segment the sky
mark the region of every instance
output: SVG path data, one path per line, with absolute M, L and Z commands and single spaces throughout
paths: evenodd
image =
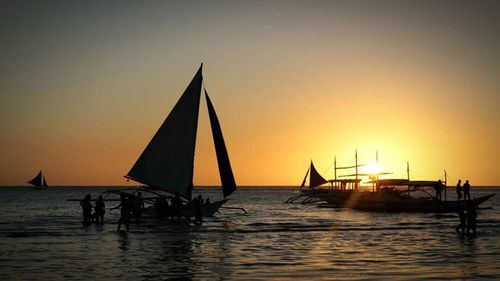
M 174 105 L 203 61 L 204 65 L 204 84 L 218 113 L 236 180 L 238 185 L 300 185 L 311 159 L 324 178 L 333 178 L 334 157 L 339 166 L 354 164 L 354 154 L 357 149 L 360 164 L 374 163 L 376 152 L 383 171 L 394 173 L 386 177 L 406 177 L 406 163 L 409 162 L 411 179 L 437 180 L 447 171 L 449 185 L 454 185 L 458 179 L 469 179 L 472 185 L 500 185 L 500 109 L 500 1 L 229 1 L 0 1 L 0 185 L 24 185 L 42 168 L 50 185 L 128 185 L 124 177 Z M 219 185 L 219 180 L 206 107 L 201 107 L 196 150 L 194 181 L 196 185 Z

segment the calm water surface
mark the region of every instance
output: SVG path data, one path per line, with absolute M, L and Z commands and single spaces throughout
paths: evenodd
M 242 188 L 233 195 L 227 206 L 245 207 L 247 214 L 234 210 L 223 210 L 214 218 L 206 219 L 201 227 L 185 222 L 176 223 L 147 221 L 138 225 L 132 224 L 130 233 L 116 231 L 117 210 L 107 211 L 104 226 L 81 226 L 81 210 L 77 202 L 67 202 L 67 198 L 81 198 L 88 193 L 96 195 L 105 188 L 60 188 L 38 191 L 25 188 L 0 188 L 0 280 L 96 280 L 133 280 L 174 278 L 231 280 L 328 279 L 398 280 L 421 279 L 500 279 L 500 188 L 478 188 L 472 190 L 473 196 L 496 192 L 496 196 L 484 204 L 494 208 L 478 212 L 478 237 L 469 238 L 455 233 L 454 228 L 458 221 L 456 214 L 386 214 L 316 208 L 315 206 L 282 204 L 294 189 L 288 188 Z M 205 188 L 200 192 L 214 201 L 220 190 Z M 114 206 L 116 202 L 106 202 L 108 208 Z

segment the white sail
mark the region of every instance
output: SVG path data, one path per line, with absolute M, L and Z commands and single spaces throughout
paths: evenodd
M 195 146 L 200 98 L 202 81 L 202 65 L 186 89 L 181 97 L 132 168 L 126 176 L 128 178 L 147 185 L 151 188 L 160 189 L 173 193 L 177 193 L 186 199 L 190 199 L 193 186 L 193 175 Z

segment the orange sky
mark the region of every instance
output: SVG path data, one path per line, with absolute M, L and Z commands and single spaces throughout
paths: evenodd
M 446 168 L 451 185 L 459 178 L 470 180 L 473 185 L 499 185 L 500 133 L 500 40 L 498 33 L 500 22 L 498 2 L 465 3 L 458 1 L 404 1 L 351 2 L 347 1 L 274 1 L 146 2 L 97 3 L 67 2 L 43 4 L 29 2 L 2 4 L 0 22 L 0 130 L 0 185 L 23 185 L 42 168 L 51 185 L 126 185 L 123 178 L 165 118 L 193 76 L 200 63 L 204 62 L 204 82 L 219 115 L 235 176 L 239 185 L 299 185 L 312 158 L 318 170 L 328 178 L 333 177 L 333 156 L 339 165 L 353 164 L 356 148 L 361 163 L 375 162 L 375 150 L 383 166 L 396 177 L 406 177 L 406 161 L 410 162 L 412 178 L 441 179 Z M 195 162 L 195 185 L 217 185 L 219 180 L 206 110 L 202 101 Z

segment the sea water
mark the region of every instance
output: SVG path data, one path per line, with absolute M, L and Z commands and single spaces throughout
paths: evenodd
M 131 224 L 129 233 L 115 230 L 120 210 L 106 210 L 104 226 L 83 226 L 81 222 L 81 209 L 77 202 L 68 202 L 68 198 L 82 198 L 87 194 L 97 195 L 107 188 L 85 187 L 56 187 L 41 191 L 23 187 L 9 188 L 0 188 L 0 280 L 122 280 L 167 279 L 172 278 L 221 280 L 332 279 L 341 280 L 362 279 L 367 280 L 456 279 L 500 279 L 500 188 L 472 188 L 472 197 L 493 193 L 498 194 L 481 206 L 494 208 L 478 211 L 478 233 L 476 237 L 468 237 L 456 233 L 454 229 L 458 222 L 457 214 L 418 214 L 372 213 L 343 209 L 318 208 L 314 205 L 283 204 L 294 189 L 270 187 L 244 187 L 239 189 L 225 206 L 244 207 L 248 214 L 239 210 L 223 209 L 213 218 L 206 218 L 201 226 L 185 221 L 178 222 L 147 220 L 139 224 Z M 198 192 L 214 201 L 221 192 L 214 188 L 201 188 Z M 115 206 L 118 202 L 106 202 L 107 208 Z

